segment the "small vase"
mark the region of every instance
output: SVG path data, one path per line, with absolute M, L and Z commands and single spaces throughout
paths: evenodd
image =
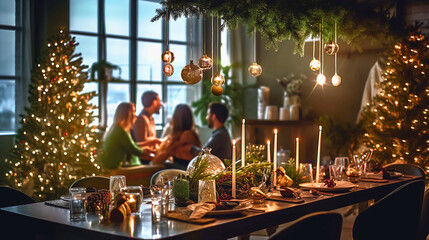
M 283 107 L 288 108 L 292 105 L 300 105 L 301 103 L 301 99 L 299 95 L 293 95 L 289 96 L 286 91 L 285 93 L 284 91 L 284 98 Z

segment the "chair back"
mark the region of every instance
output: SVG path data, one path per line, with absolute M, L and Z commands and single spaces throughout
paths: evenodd
M 410 164 L 392 164 L 385 167 L 385 168 L 390 171 L 396 171 L 406 175 L 412 175 L 419 176 L 424 178 L 425 177 L 425 173 L 423 169 L 420 167 L 416 165 Z
M 424 189 L 424 180 L 416 180 L 403 185 L 375 203 L 357 216 L 353 226 L 353 240 L 391 239 L 416 239 L 418 227 L 420 219 Z
M 36 202 L 34 199 L 22 192 L 16 189 L 10 187 L 4 186 L 0 186 L 0 208 L 19 205 L 34 203 Z
M 86 187 L 84 188 L 90 187 L 94 187 L 98 190 L 102 189 L 106 189 L 109 190 L 110 178 L 102 176 L 89 176 L 91 177 L 86 177 L 75 181 L 75 182 L 71 184 L 70 188 L 75 187 Z
M 339 240 L 341 236 L 342 222 L 343 220 L 341 214 L 332 212 L 318 212 L 311 214 L 307 215 L 299 219 L 293 224 L 289 226 L 278 231 L 269 238 L 269 240 L 294 239 L 306 239 L 329 240 Z
M 150 180 L 150 185 L 154 185 L 158 182 L 160 181 L 162 176 L 177 176 L 180 174 L 186 174 L 187 172 L 183 170 L 177 169 L 165 169 L 161 170 L 152 175 L 151 179 Z
M 419 227 L 419 234 L 418 239 L 422 239 L 422 240 L 426 239 L 426 238 L 429 233 L 429 190 L 426 190 L 424 196 L 423 200 L 422 209 Z

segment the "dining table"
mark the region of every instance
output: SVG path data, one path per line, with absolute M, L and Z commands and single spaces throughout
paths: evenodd
M 225 239 L 246 234 L 263 229 L 275 227 L 281 224 L 293 221 L 308 214 L 320 211 L 327 211 L 365 202 L 374 199 L 380 199 L 399 187 L 407 183 L 420 178 L 417 176 L 405 175 L 398 178 L 385 181 L 360 181 L 351 188 L 344 191 L 335 191 L 325 195 L 322 191 L 317 195 L 301 198 L 303 202 L 292 202 L 276 201 L 268 199 L 265 200 L 264 210 L 250 209 L 233 214 L 209 216 L 215 220 L 206 224 L 197 224 L 171 219 L 158 223 L 152 223 L 151 214 L 151 205 L 148 201 L 143 203 L 141 213 L 127 217 L 120 223 L 100 223 L 98 215 L 94 213 L 87 213 L 85 221 L 71 221 L 68 209 L 49 205 L 44 202 L 0 208 L 1 234 L 11 236 L 15 239 L 131 239 Z M 309 191 L 298 190 L 304 193 Z

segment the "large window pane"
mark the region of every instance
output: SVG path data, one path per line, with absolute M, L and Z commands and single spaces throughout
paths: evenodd
M 107 61 L 108 61 L 116 65 L 120 66 L 122 72 L 120 77 L 124 80 L 129 80 L 129 40 L 115 39 L 111 38 L 107 38 Z M 115 75 L 116 70 L 113 74 L 115 78 L 120 76 Z
M 97 26 L 98 22 L 97 19 L 98 13 L 97 15 L 98 9 L 98 0 L 70 0 L 70 30 L 93 32 L 97 32 Z
M 0 82 L 0 132 L 13 131 L 15 127 L 15 81 L 11 80 L 3 80 L 1 81 Z
M 15 26 L 15 0 L 3 0 L 1 1 L 0 2 L 0 24 L 5 25 L 10 25 Z
M 0 30 L 0 75 L 7 75 L 11 76 L 15 75 L 15 31 L 5 30 Z
M 125 0 L 117 1 L 119 0 L 105 0 L 105 8 L 106 34 L 110 34 L 129 36 L 129 26 L 130 2 Z
M 169 77 L 168 76 L 168 81 L 172 81 L 177 82 L 177 81 L 181 82 L 183 81 L 181 77 L 181 72 L 184 67 L 190 63 L 186 61 L 187 57 L 187 46 L 185 45 L 170 44 L 170 48 L 171 50 L 175 55 L 175 59 L 173 63 L 171 64 L 173 65 L 175 70 L 173 75 Z M 194 64 L 198 64 L 198 59 L 193 59 Z
M 186 85 L 169 85 L 167 88 L 167 103 L 165 107 L 166 114 L 167 118 L 171 118 L 174 111 L 174 109 L 178 104 L 185 103 L 189 103 L 188 99 L 188 93 L 189 95 L 192 88 L 188 88 L 188 86 Z
M 142 42 L 138 42 L 138 55 L 137 78 L 138 80 L 153 81 L 160 81 L 162 78 L 162 64 L 161 57 L 162 51 L 161 49 L 162 47 L 160 43 Z
M 129 92 L 130 92 L 128 84 L 118 83 L 109 83 L 108 86 L 107 102 L 108 122 L 108 126 L 111 126 L 115 112 L 117 106 L 122 102 L 128 102 L 130 101 L 130 97 Z
M 91 67 L 92 63 L 96 62 L 97 60 L 98 52 L 97 41 L 97 37 L 80 35 L 75 35 L 76 37 L 76 41 L 80 44 L 76 47 L 75 52 L 78 53 L 82 53 L 83 60 L 83 64 L 88 65 L 88 67 Z
M 141 100 L 142 94 L 146 91 L 151 90 L 157 92 L 162 102 L 164 102 L 164 98 L 162 94 L 162 88 L 161 84 L 138 84 L 137 87 L 137 94 L 136 113 L 137 115 L 142 111 L 143 107 Z M 153 116 L 156 124 L 162 124 L 163 110 L 164 112 L 165 106 L 161 109 L 160 110 L 160 114 L 154 114 Z
M 170 40 L 182 41 L 186 41 L 187 40 L 187 36 L 190 34 L 187 30 L 187 18 L 182 18 L 184 17 L 180 18 L 179 18 L 175 21 L 171 19 L 169 23 L 170 27 L 169 26 L 170 31 L 169 32 L 169 36 Z
M 99 117 L 99 111 L 98 106 L 99 106 L 98 88 L 98 83 L 94 82 L 87 82 L 89 83 L 85 83 L 82 93 L 95 92 L 96 92 L 97 95 L 92 98 L 88 103 L 98 107 L 97 108 L 93 109 L 93 115 Z M 97 121 L 98 121 L 98 119 L 94 120 Z
M 143 38 L 161 39 L 162 37 L 162 20 L 159 20 L 155 22 L 151 22 L 150 20 L 156 15 L 156 9 L 161 7 L 160 3 L 144 1 L 139 1 L 138 4 L 138 37 Z

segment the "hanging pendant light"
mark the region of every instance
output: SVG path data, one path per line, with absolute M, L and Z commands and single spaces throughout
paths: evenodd
M 174 53 L 169 50 L 169 15 L 168 10 L 167 8 L 166 21 L 166 51 L 163 52 L 161 56 L 162 61 L 165 63 L 171 63 L 173 62 L 175 58 Z
M 331 80 L 334 87 L 335 86 L 339 86 L 341 83 L 341 78 L 337 73 L 337 55 L 338 51 L 336 52 L 335 53 L 335 64 L 334 62 L 335 68 L 335 73 Z M 337 43 L 337 25 L 335 21 L 335 43 Z
M 192 24 L 193 20 L 191 15 L 190 20 L 190 40 L 191 38 L 190 45 L 190 63 L 182 69 L 181 74 L 182 80 L 187 83 L 190 84 L 195 84 L 199 82 L 202 78 L 203 74 L 202 71 L 198 65 L 193 64 L 192 55 L 192 34 L 193 28 L 192 30 L 193 25 Z
M 324 54 L 322 51 L 323 40 L 323 36 L 322 32 L 323 28 L 322 27 L 323 23 L 323 19 L 322 22 L 320 26 L 320 33 L 319 50 L 319 59 L 321 59 L 321 66 L 319 70 L 319 73 L 316 79 L 318 85 L 324 85 L 326 81 L 326 78 L 324 74 L 323 75 Z
M 250 66 L 249 66 L 248 70 L 250 75 L 254 77 L 257 77 L 261 75 L 262 73 L 262 67 L 257 63 L 256 58 L 256 28 L 254 29 L 253 40 L 253 55 L 254 63 Z
M 309 65 L 311 70 L 314 71 L 316 71 L 320 69 L 320 61 L 315 58 L 315 39 L 312 35 L 313 39 L 313 59 L 311 60 Z
M 204 46 L 203 52 L 204 52 L 203 56 L 199 59 L 198 64 L 202 71 L 203 70 L 208 70 L 212 68 L 213 64 L 212 58 L 209 57 L 206 53 L 206 42 L 208 41 L 204 41 L 204 43 L 203 48 Z M 206 36 L 205 30 L 206 28 L 204 26 L 203 31 L 203 35 L 205 39 Z
M 172 76 L 174 73 L 174 69 L 173 65 L 169 64 L 171 63 L 166 63 L 163 68 L 163 71 L 164 75 L 168 76 Z
M 220 53 L 219 42 L 219 35 L 220 33 L 218 23 L 219 20 L 217 18 L 216 25 L 216 44 L 216 48 L 217 72 L 216 74 L 212 74 L 214 73 L 214 66 L 212 69 L 212 73 L 211 84 L 212 82 L 211 90 L 212 94 L 216 96 L 219 96 L 223 94 L 223 84 L 225 83 L 225 79 L 223 75 L 219 72 L 219 57 Z M 214 57 L 213 52 L 213 43 L 212 46 L 212 54 Z M 214 34 L 212 30 L 212 39 L 213 39 Z M 212 29 L 213 31 L 213 21 L 212 23 Z M 212 43 L 214 42 L 213 40 Z

